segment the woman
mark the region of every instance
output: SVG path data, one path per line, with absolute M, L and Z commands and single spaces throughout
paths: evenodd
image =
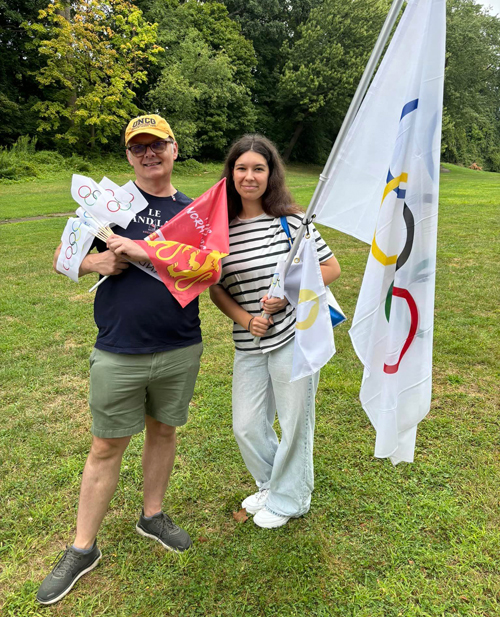
M 284 168 L 276 149 L 270 141 L 259 135 L 245 135 L 233 145 L 227 157 L 223 174 L 227 181 L 230 246 L 230 255 L 223 259 L 220 283 L 210 288 L 211 298 L 221 311 L 233 320 L 235 349 L 233 380 L 233 430 L 246 466 L 254 478 L 259 490 L 244 500 L 242 505 L 261 528 L 275 528 L 286 524 L 290 518 L 301 516 L 309 510 L 313 483 L 313 447 L 315 394 L 320 372 L 290 383 L 294 342 L 295 311 L 286 299 L 269 298 L 265 295 L 278 260 L 284 259 L 290 247 L 279 217 L 286 216 L 292 236 L 300 226 L 303 216 L 294 204 L 285 184 Z M 340 276 L 340 266 L 316 230 L 312 227 L 324 282 L 326 286 Z M 280 443 L 272 426 L 277 411 L 282 435 Z M 255 336 L 262 337 L 257 347 L 252 340 Z M 269 316 L 268 320 L 261 316 L 261 309 Z

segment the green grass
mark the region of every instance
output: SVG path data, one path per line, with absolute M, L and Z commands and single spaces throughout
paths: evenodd
M 112 159 L 112 171 L 106 171 L 106 167 L 101 168 L 93 166 L 91 172 L 74 172 L 70 170 L 64 170 L 57 173 L 46 173 L 43 178 L 34 180 L 30 178 L 24 181 L 13 182 L 9 181 L 0 182 L 0 221 L 12 220 L 29 217 L 48 216 L 60 213 L 68 213 L 76 210 L 76 205 L 71 197 L 70 190 L 72 173 L 93 177 L 98 182 L 102 176 L 107 174 L 112 180 L 119 184 L 124 184 L 133 177 L 133 171 L 126 161 L 118 161 Z M 222 168 L 222 164 L 209 163 L 204 165 L 196 164 L 200 169 L 194 174 L 189 172 L 192 161 L 176 163 L 176 176 L 182 183 L 182 192 L 195 198 L 209 188 L 219 179 Z
M 141 506 L 141 436 L 134 437 L 125 456 L 120 483 L 98 539 L 104 555 L 100 567 L 79 582 L 69 596 L 49 610 L 37 606 L 34 593 L 60 550 L 73 538 L 80 477 L 90 443 L 87 403 L 88 357 L 96 334 L 92 316 L 91 275 L 77 285 L 51 271 L 52 256 L 64 223 L 54 219 L 0 225 L 1 326 L 0 519 L 0 614 L 10 617 L 53 615 L 84 617 L 305 616 L 407 617 L 500 616 L 500 417 L 498 411 L 499 347 L 498 316 L 498 196 L 500 176 L 451 167 L 442 177 L 437 269 L 433 399 L 430 414 L 419 426 L 415 464 L 397 466 L 373 458 L 374 432 L 357 400 L 362 370 L 349 341 L 346 324 L 336 330 L 337 355 L 323 371 L 318 394 L 315 452 L 316 485 L 310 514 L 274 531 L 259 530 L 250 522 L 236 524 L 231 514 L 253 487 L 232 435 L 230 402 L 232 347 L 229 324 L 203 294 L 201 304 L 205 351 L 188 424 L 180 430 L 176 464 L 165 507 L 196 541 L 193 550 L 177 557 L 135 535 L 134 525 Z M 367 245 L 329 229 L 321 229 L 344 269 L 334 291 L 346 313 L 352 317 L 367 256 Z M 2 191 L 2 205 L 17 202 L 25 217 L 70 209 L 69 177 L 7 186 L 11 199 Z M 289 170 L 288 180 L 300 204 L 308 203 L 320 169 L 294 167 Z M 201 192 L 219 176 L 214 169 L 204 176 L 178 176 L 176 186 L 191 196 Z

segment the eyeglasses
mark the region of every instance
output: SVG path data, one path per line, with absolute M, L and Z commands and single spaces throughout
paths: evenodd
M 174 142 L 170 140 L 160 140 L 154 142 L 150 144 L 135 144 L 127 148 L 133 156 L 137 157 L 141 157 L 145 155 L 148 147 L 155 154 L 159 154 L 164 152 L 167 148 L 167 144 Z

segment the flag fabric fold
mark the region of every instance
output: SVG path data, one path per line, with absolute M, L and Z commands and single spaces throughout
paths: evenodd
M 326 291 L 322 276 L 314 238 L 310 236 L 304 238 L 298 252 L 291 265 L 285 280 L 284 295 L 296 310 L 296 316 L 293 363 L 290 382 L 317 372 L 331 359 L 335 352 L 335 347 L 332 327 Z
M 360 400 L 376 431 L 375 457 L 391 457 L 392 462 L 413 461 L 417 426 L 429 411 L 431 403 L 433 326 L 442 105 L 445 50 L 445 0 L 410 0 L 377 73 L 345 141 L 326 187 L 318 221 L 372 244 L 350 333 L 353 345 L 364 366 Z
M 229 253 L 229 245 L 226 185 L 223 179 L 195 200 L 159 229 L 144 240 L 136 241 L 147 253 L 155 272 L 183 308 L 207 288 L 220 278 L 221 259 Z

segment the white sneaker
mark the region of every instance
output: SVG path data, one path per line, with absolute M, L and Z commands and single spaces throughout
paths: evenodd
M 263 508 L 254 516 L 253 520 L 256 525 L 262 528 L 276 528 L 280 527 L 284 525 L 288 522 L 291 517 L 286 516 L 276 515 L 267 510 L 268 509 Z
M 269 489 L 264 489 L 259 491 L 254 494 L 247 497 L 242 503 L 242 508 L 245 508 L 248 514 L 255 514 L 261 510 L 264 506 L 268 496 Z

